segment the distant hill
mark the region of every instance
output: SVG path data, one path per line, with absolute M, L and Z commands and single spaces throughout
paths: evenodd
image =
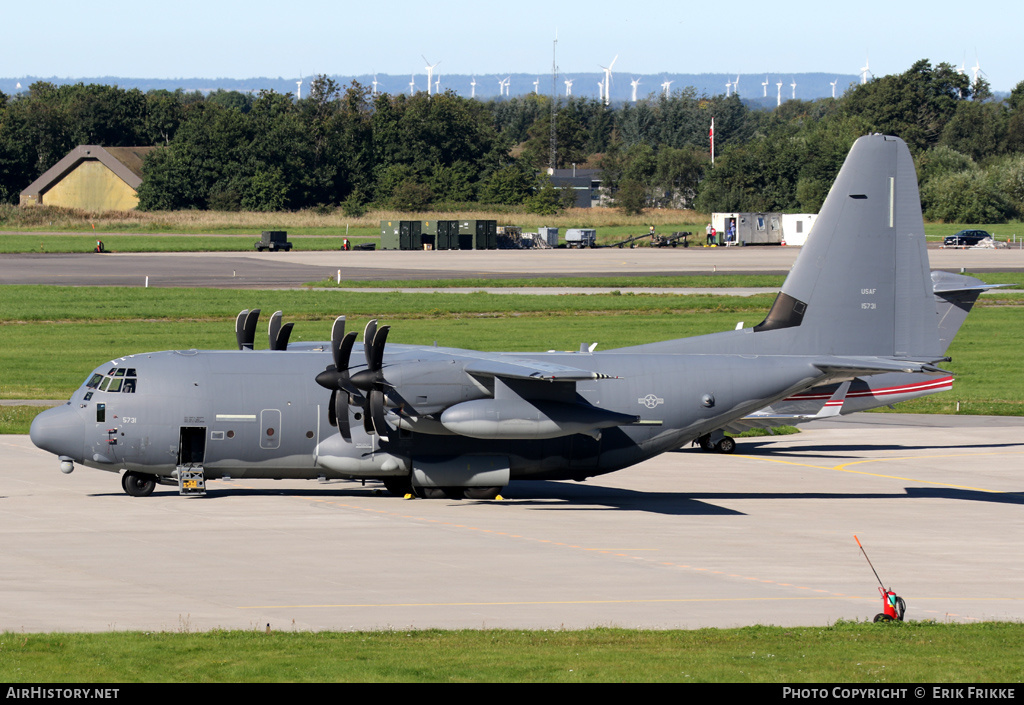
M 247 92 L 269 91 L 296 94 L 296 78 L 191 78 L 157 79 L 116 77 L 112 76 L 71 78 L 24 76 L 0 79 L 0 91 L 10 95 L 26 90 L 33 82 L 44 81 L 57 85 L 81 83 L 115 85 L 125 89 L 137 88 L 145 92 L 158 89 L 209 92 L 220 90 Z M 769 74 L 740 74 L 739 79 L 739 95 L 744 101 L 774 107 L 780 95 L 783 101 L 794 97 L 792 83 L 796 82 L 795 97 L 801 101 L 833 96 L 831 82 L 835 81 L 835 96 L 840 97 L 845 89 L 859 80 L 858 75 L 814 73 Z M 637 98 L 663 94 L 662 84 L 671 80 L 670 91 L 693 87 L 698 95 L 718 95 L 733 91 L 732 84 L 737 78 L 735 74 L 660 74 L 649 75 L 612 74 L 611 100 L 617 103 L 632 100 L 632 80 L 639 79 Z M 494 99 L 499 97 L 499 82 L 507 77 L 509 82 L 508 96 L 522 96 L 536 91 L 549 96 L 552 91 L 552 76 L 521 74 L 435 75 L 441 91 L 452 90 L 461 96 Z M 409 93 L 411 81 L 415 91 L 425 91 L 427 78 L 424 74 L 412 76 L 381 74 L 365 74 L 356 76 L 329 76 L 344 86 L 355 80 L 370 88 L 376 79 L 378 92 Z M 598 99 L 599 95 L 598 83 L 603 80 L 602 72 L 559 74 L 554 87 L 561 98 L 566 95 L 566 80 L 572 80 L 572 96 Z M 305 76 L 301 88 L 304 96 L 314 76 Z

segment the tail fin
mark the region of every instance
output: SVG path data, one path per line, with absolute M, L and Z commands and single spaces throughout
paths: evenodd
M 938 357 L 941 353 L 915 168 L 906 143 L 892 136 L 873 135 L 857 139 L 839 173 L 804 246 L 765 321 L 753 329 L 767 342 L 767 337 L 784 339 L 789 352 L 917 358 Z

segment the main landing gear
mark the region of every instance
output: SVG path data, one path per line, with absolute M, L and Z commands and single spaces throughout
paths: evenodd
M 706 452 L 711 452 L 715 451 L 725 454 L 732 454 L 736 449 L 737 445 L 735 439 L 729 436 L 726 436 L 719 431 L 710 434 L 706 434 L 696 439 L 695 444 L 697 444 Z
M 386 489 L 391 495 L 401 497 L 409 495 L 425 499 L 453 499 L 492 500 L 498 497 L 503 487 L 414 487 L 408 477 L 388 478 L 383 481 Z

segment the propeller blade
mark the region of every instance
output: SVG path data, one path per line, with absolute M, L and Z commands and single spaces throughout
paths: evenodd
M 332 392 L 328 408 L 328 420 L 330 425 L 337 427 L 338 423 L 336 409 L 336 398 L 338 394 L 337 390 Z
M 269 350 L 285 350 L 287 347 L 287 341 L 290 334 L 290 330 L 293 324 L 291 323 L 282 326 L 282 311 L 279 310 L 273 313 L 268 326 Z
M 240 349 L 244 349 L 253 350 L 257 326 L 260 313 L 260 309 L 254 309 L 247 312 L 244 321 L 242 328 L 242 336 L 239 341 Z M 236 321 L 236 338 L 238 334 L 237 327 L 237 318 Z
M 371 406 L 369 398 L 364 400 L 364 404 L 362 410 L 362 416 L 364 431 L 367 435 L 373 435 L 375 432 L 370 411 L 370 406 Z
M 382 390 L 375 388 L 370 394 L 370 411 L 374 430 L 383 441 L 388 441 L 388 435 L 392 430 L 388 425 L 386 419 L 385 394 Z
M 350 403 L 361 404 L 363 400 L 358 388 L 352 383 L 349 372 L 348 367 L 351 352 L 356 339 L 357 335 L 354 331 L 348 333 L 342 341 L 339 351 L 338 358 L 340 372 L 338 382 L 338 387 L 350 395 Z
M 372 361 L 369 368 L 375 372 L 381 371 L 382 367 L 384 351 L 390 327 L 391 326 L 383 326 L 377 330 L 372 342 Z M 379 376 L 382 382 L 384 377 Z
M 335 320 L 332 326 L 331 341 L 331 346 L 332 356 L 336 368 L 340 370 L 347 366 L 347 361 L 344 365 L 340 364 L 339 355 L 339 350 L 343 339 L 345 335 L 345 324 L 346 320 L 345 316 L 338 316 Z
M 281 350 L 286 350 L 294 324 L 292 321 L 288 323 L 284 324 L 279 333 L 276 340 L 276 346 L 272 349 Z
M 276 350 L 276 341 L 281 328 L 282 311 L 278 310 L 273 313 L 268 325 L 268 341 L 271 350 Z
M 352 441 L 349 418 L 348 395 L 341 390 L 337 390 L 332 395 L 333 414 L 335 417 L 336 425 L 345 441 L 350 442 Z
M 372 369 L 371 354 L 371 348 L 377 329 L 377 320 L 373 319 L 368 322 L 364 330 L 363 340 L 364 346 L 364 354 L 368 368 Z
M 244 325 L 245 319 L 248 313 L 248 310 L 243 310 L 236 316 L 235 328 L 236 340 L 239 351 L 240 350 L 244 349 L 243 343 L 244 341 Z

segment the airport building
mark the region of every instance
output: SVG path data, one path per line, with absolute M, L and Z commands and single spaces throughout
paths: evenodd
M 21 206 L 45 205 L 99 212 L 132 210 L 138 206 L 137 190 L 142 181 L 142 166 L 145 158 L 156 147 L 104 147 L 93 145 L 84 145 L 75 148 L 20 193 Z

